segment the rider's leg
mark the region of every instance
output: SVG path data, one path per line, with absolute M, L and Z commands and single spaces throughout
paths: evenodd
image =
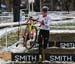
M 39 48 L 39 54 L 42 53 L 42 31 L 40 30 L 38 38 Z
M 49 41 L 49 31 L 48 30 L 44 30 L 44 49 L 48 48 L 47 47 L 47 45 Z

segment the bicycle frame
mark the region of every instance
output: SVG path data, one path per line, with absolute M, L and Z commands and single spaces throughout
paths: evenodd
M 31 34 L 29 33 L 32 32 L 36 33 L 36 36 L 35 34 L 32 36 L 36 37 L 32 39 L 34 40 L 32 41 L 36 42 L 37 37 L 37 30 L 35 26 L 34 25 L 34 21 L 30 20 L 29 19 L 26 23 L 27 26 L 25 31 L 27 34 Z M 28 45 L 26 46 L 28 46 L 31 39 L 29 37 L 27 40 L 27 37 L 31 36 L 29 35 L 27 36 L 26 37 L 25 42 L 28 42 Z M 34 45 L 34 42 L 31 46 L 31 49 Z M 34 30 L 35 28 L 35 32 Z

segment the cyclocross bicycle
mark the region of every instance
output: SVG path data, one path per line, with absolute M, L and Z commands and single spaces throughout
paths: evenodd
M 35 25 L 34 21 L 29 18 L 27 22 L 24 24 L 27 25 L 24 32 L 23 36 L 23 40 L 24 46 L 28 49 L 30 49 L 34 47 L 36 43 L 37 39 L 37 30 L 36 26 L 33 25 Z

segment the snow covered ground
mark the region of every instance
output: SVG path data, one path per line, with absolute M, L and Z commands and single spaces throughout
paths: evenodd
M 24 45 L 20 45 L 22 44 L 21 41 L 21 40 L 8 47 L 4 47 L 0 52 L 6 52 L 19 53 L 23 53 L 29 51 L 24 47 L 22 46 Z M 15 45 L 20 44 L 18 46 Z
M 7 64 L 6 61 L 5 61 L 2 59 L 0 59 L 0 64 Z
M 4 35 L 9 33 L 18 29 L 18 27 L 14 27 L 16 28 L 8 28 L 0 29 L 0 37 L 4 36 Z
M 0 29 L 0 38 L 3 36 L 12 32 L 15 32 L 19 29 L 17 28 L 24 29 L 25 29 L 25 26 L 20 26 L 22 27 L 14 27 L 8 28 Z

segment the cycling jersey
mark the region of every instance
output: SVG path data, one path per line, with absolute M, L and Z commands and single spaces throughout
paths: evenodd
M 41 25 L 40 29 L 49 30 L 50 30 L 50 22 L 51 20 L 49 15 L 45 16 L 45 17 L 42 15 L 41 15 L 37 18 L 39 18 L 38 21 L 42 22 L 43 20 L 44 24 L 45 25 Z

